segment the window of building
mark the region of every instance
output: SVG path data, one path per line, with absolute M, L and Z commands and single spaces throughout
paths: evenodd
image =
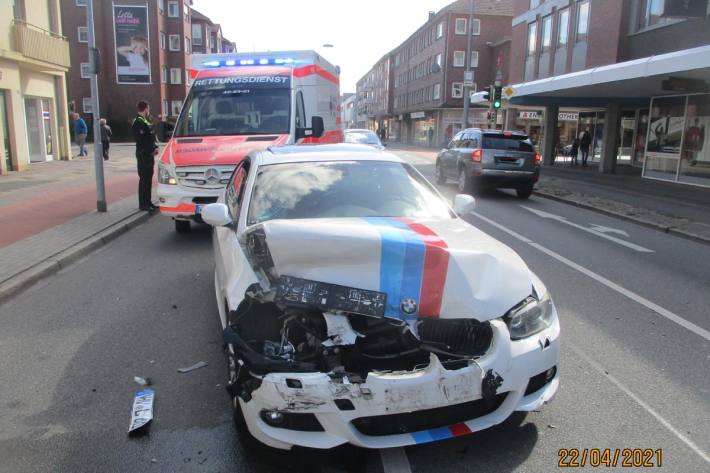
M 438 24 L 436 28 L 436 39 L 439 39 L 443 37 L 444 23 L 443 21 L 439 23 Z
M 159 43 L 160 49 L 165 50 L 166 48 L 166 36 L 164 32 L 162 31 L 160 31 L 159 36 Z
M 82 109 L 85 114 L 89 114 L 93 113 L 92 103 L 91 101 L 91 97 L 83 97 L 82 100 Z
M 163 118 L 167 117 L 169 109 L 169 104 L 168 100 L 163 100 L 162 103 L 162 107 L 161 111 Z
M 190 76 L 190 71 L 189 69 L 185 69 L 185 82 L 187 86 L 190 86 L 192 84 L 192 80 Z
M 463 96 L 463 83 L 459 82 L 453 82 L 452 85 L 452 95 L 451 93 L 452 98 L 462 98 Z
M 442 67 L 442 55 L 441 53 L 437 53 L 435 56 L 435 58 L 434 62 L 440 67 Z
M 193 45 L 202 46 L 202 28 L 201 24 L 192 24 L 192 41 Z
M 84 7 L 87 6 L 87 0 L 76 0 L 75 2 L 76 6 Z
M 441 85 L 440 83 L 436 83 L 433 87 L 433 100 L 438 100 L 440 99 L 441 91 Z
M 81 63 L 80 66 L 80 72 L 81 78 L 85 79 L 89 79 L 91 75 L 91 64 L 89 63 Z
M 465 18 L 456 18 L 455 21 L 455 34 L 466 34 L 467 30 L 467 19 Z
M 169 35 L 169 50 L 172 51 L 180 51 L 180 36 L 178 35 Z
M 527 52 L 527 56 L 534 56 L 536 50 L 537 28 L 537 22 L 533 22 L 528 25 L 528 39 Z
M 159 13 L 160 15 L 164 15 L 165 13 L 165 0 L 159 0 L 158 3 Z
M 540 0 L 530 0 L 530 7 L 528 8 L 533 9 L 540 5 Z
M 88 30 L 86 26 L 79 26 L 77 30 L 78 38 L 78 42 L 83 43 L 88 43 Z
M 480 35 L 480 31 L 481 23 L 480 19 L 474 19 L 472 25 L 472 35 Z
M 557 48 L 565 47 L 568 43 L 569 17 L 569 8 L 565 8 L 558 12 L 558 23 Z
M 170 68 L 170 83 L 173 84 L 181 84 L 182 80 L 181 79 L 182 74 L 180 68 Z
M 166 65 L 162 65 L 164 66 L 161 66 L 161 71 L 160 75 L 161 79 L 161 83 L 167 83 L 167 78 L 168 68 Z
M 551 47 L 552 33 L 552 15 L 549 15 L 542 18 L 541 44 L 541 52 L 544 53 L 549 52 Z
M 665 0 L 640 0 L 641 6 L 636 30 L 647 28 L 647 27 L 663 23 L 676 21 L 677 19 L 666 17 L 662 17 L 665 9 Z
M 187 37 L 184 38 L 185 42 L 185 53 L 187 54 L 191 54 L 191 40 Z
M 476 68 L 478 65 L 479 55 L 478 51 L 473 51 L 471 52 L 470 63 L 470 67 L 472 68 Z
M 456 67 L 464 67 L 465 65 L 465 51 L 454 51 L 453 62 L 453 66 Z
M 190 21 L 190 17 L 189 8 L 188 4 L 183 4 L 183 7 L 184 21 L 189 23 Z
M 576 42 L 582 42 L 587 40 L 588 29 L 589 25 L 589 9 L 590 7 L 589 0 L 583 0 L 577 3 Z
M 178 116 L 180 113 L 181 108 L 182 104 L 182 101 L 178 100 L 172 100 L 171 103 L 171 116 Z
M 177 1 L 169 1 L 168 4 L 168 16 L 174 18 L 176 18 L 180 16 L 179 5 Z

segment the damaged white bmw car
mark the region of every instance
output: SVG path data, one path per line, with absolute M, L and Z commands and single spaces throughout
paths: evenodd
M 302 145 L 272 148 L 250 154 L 236 169 L 221 201 L 203 207 L 202 220 L 214 226 L 213 239 L 216 264 L 215 288 L 229 361 L 229 391 L 234 400 L 235 415 L 258 441 L 286 450 L 294 446 L 329 448 L 348 443 L 367 448 L 385 448 L 424 443 L 468 434 L 501 423 L 515 411 L 534 411 L 553 398 L 559 386 L 559 321 L 548 290 L 513 250 L 458 217 L 473 210 L 473 197 L 458 195 L 452 208 L 416 169 L 393 154 L 358 145 Z

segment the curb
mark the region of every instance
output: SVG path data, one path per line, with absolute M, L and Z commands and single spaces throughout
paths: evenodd
M 4 302 L 40 280 L 52 275 L 113 240 L 122 234 L 146 221 L 155 214 L 148 212 L 138 211 L 110 225 L 85 239 L 75 243 L 69 247 L 50 257 L 14 275 L 0 285 L 0 303 Z
M 663 226 L 647 220 L 633 217 L 622 213 L 616 212 L 562 197 L 542 191 L 536 189 L 533 193 L 537 196 L 594 211 L 605 215 L 617 218 L 649 228 L 677 236 L 700 243 L 706 244 L 710 244 L 710 238 L 690 233 L 678 228 Z

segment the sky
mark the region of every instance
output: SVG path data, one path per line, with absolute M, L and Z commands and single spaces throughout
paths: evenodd
M 331 63 L 341 67 L 341 92 L 355 92 L 356 82 L 386 53 L 397 46 L 428 20 L 428 11 L 437 11 L 454 0 L 216 0 L 193 0 L 193 7 L 222 26 L 223 35 L 236 43 L 238 52 L 314 49 Z M 333 48 L 324 48 L 323 44 L 332 44 Z

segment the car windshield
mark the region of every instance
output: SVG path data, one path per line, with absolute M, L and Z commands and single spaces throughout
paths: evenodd
M 199 136 L 220 135 L 289 134 L 290 92 L 288 88 L 253 88 L 248 85 L 237 87 L 214 87 L 200 90 L 193 88 L 185 103 L 176 127 L 175 136 Z
M 248 220 L 249 225 L 275 219 L 391 217 L 434 218 L 454 218 L 447 204 L 437 193 L 409 164 L 383 161 L 338 161 L 334 162 L 309 162 L 274 164 L 260 167 L 249 207 Z
M 532 143 L 526 136 L 511 136 L 507 137 L 499 134 L 493 135 L 487 135 L 483 134 L 483 148 L 486 149 L 509 150 L 529 152 L 533 152 L 534 150 Z
M 379 138 L 372 132 L 368 131 L 346 131 L 344 135 L 344 141 L 347 143 L 374 144 L 380 144 Z

